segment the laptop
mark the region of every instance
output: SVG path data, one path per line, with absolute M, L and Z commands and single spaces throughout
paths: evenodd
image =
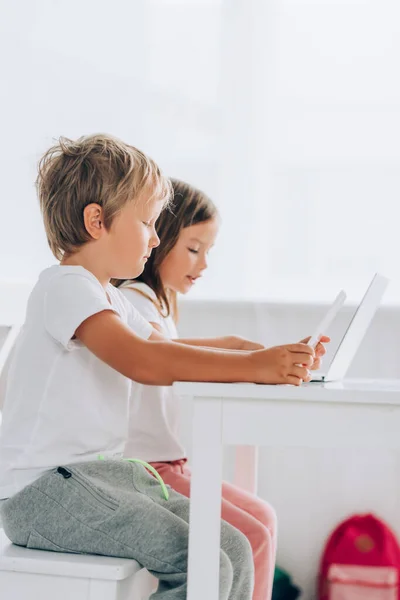
M 335 353 L 327 370 L 324 374 L 317 373 L 313 373 L 311 382 L 324 382 L 340 380 L 344 378 L 352 362 L 363 339 L 374 316 L 390 280 L 376 272 L 367 290 L 349 324 Z

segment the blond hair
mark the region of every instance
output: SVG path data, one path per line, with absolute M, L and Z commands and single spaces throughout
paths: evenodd
M 172 194 L 171 184 L 168 178 L 164 177 L 155 162 L 138 149 L 106 134 L 79 137 L 76 141 L 61 137 L 56 145 L 50 148 L 40 160 L 36 185 L 47 238 L 51 250 L 56 258 L 61 261 L 65 254 L 71 254 L 92 238 L 85 228 L 83 211 L 86 206 L 95 202 L 103 208 L 105 229 L 109 229 L 114 218 L 127 202 L 137 200 L 143 190 L 148 186 L 152 187 L 152 197 L 157 196 L 167 204 Z

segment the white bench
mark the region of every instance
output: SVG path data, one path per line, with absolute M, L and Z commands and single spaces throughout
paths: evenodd
M 80 555 L 28 549 L 14 545 L 8 539 L 2 529 L 0 529 L 0 598 L 6 600 L 62 600 L 147 600 L 156 586 L 156 580 L 134 560 L 94 555 Z

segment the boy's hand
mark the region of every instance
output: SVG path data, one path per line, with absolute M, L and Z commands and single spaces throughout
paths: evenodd
M 309 368 L 312 370 L 317 370 L 320 368 L 322 360 L 322 356 L 327 352 L 323 344 L 329 343 L 331 339 L 327 336 L 322 336 L 315 349 L 315 356 L 313 365 Z M 309 336 L 299 343 L 307 344 L 311 336 Z
M 299 386 L 304 381 L 309 381 L 311 378 L 308 369 L 312 367 L 314 360 L 314 350 L 309 346 L 303 343 L 292 344 L 274 347 L 249 353 L 248 357 L 255 371 L 255 376 L 254 380 L 258 383 L 271 384 L 290 384 Z

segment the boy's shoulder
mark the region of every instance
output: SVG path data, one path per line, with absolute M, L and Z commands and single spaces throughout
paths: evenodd
M 68 309 L 72 310 L 75 305 L 80 303 L 85 304 L 90 304 L 98 302 L 105 307 L 113 310 L 126 320 L 133 309 L 132 305 L 128 302 L 122 293 L 116 288 L 109 283 L 105 288 L 95 276 L 95 275 L 83 267 L 76 265 L 56 265 L 44 270 L 40 275 L 36 287 L 44 295 L 45 303 L 45 309 L 51 305 L 55 308 L 58 306 L 63 309 Z
M 36 284 L 33 290 L 42 290 L 47 291 L 52 288 L 82 285 L 92 287 L 96 292 L 100 292 L 102 288 L 100 283 L 93 274 L 83 267 L 82 266 L 58 265 L 54 265 L 45 269 L 40 273 Z
M 78 305 L 104 305 L 108 302 L 105 291 L 98 279 L 90 272 L 82 266 L 73 266 L 55 265 L 46 269 L 40 273 L 38 280 L 32 292 L 28 305 L 28 309 L 43 308 L 45 314 L 50 312 L 54 313 L 73 310 Z
M 28 303 L 27 320 L 33 323 L 42 321 L 44 327 L 53 339 L 69 350 L 76 347 L 74 336 L 75 332 L 83 321 L 95 314 L 104 311 L 110 311 L 114 312 L 141 337 L 148 338 L 151 334 L 151 328 L 134 308 L 115 287 L 109 284 L 104 288 L 94 274 L 81 266 L 74 266 L 61 265 L 50 267 L 41 273 Z
M 25 323 L 25 330 L 37 334 L 44 331 L 56 342 L 62 345 L 65 349 L 70 350 L 76 347 L 74 336 L 76 330 L 82 322 L 92 315 L 111 308 L 104 289 L 94 275 L 81 266 L 72 266 L 54 265 L 42 271 L 28 301 Z

